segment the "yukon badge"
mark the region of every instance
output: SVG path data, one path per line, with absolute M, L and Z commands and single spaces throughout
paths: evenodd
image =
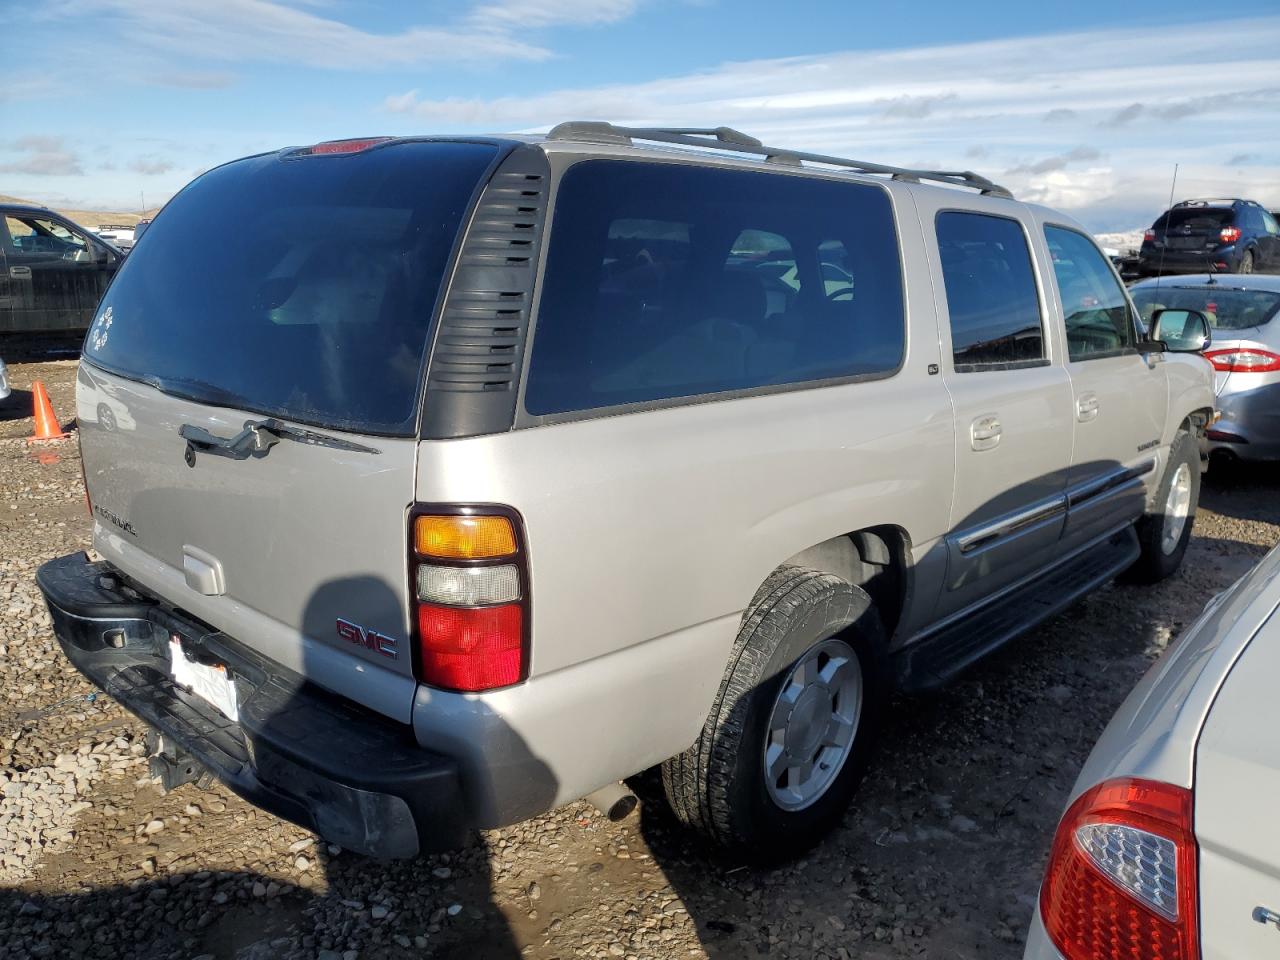
M 131 521 L 125 520 L 113 512 L 96 504 L 94 506 L 94 513 L 99 517 L 108 521 L 123 532 L 135 537 L 137 533 Z
M 337 618 L 336 623 L 337 635 L 344 640 L 381 654 L 391 659 L 396 659 L 398 655 L 398 641 L 394 638 L 366 628 L 341 618 Z

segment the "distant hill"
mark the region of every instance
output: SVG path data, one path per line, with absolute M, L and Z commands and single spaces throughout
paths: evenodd
M 152 208 L 144 213 L 94 210 L 90 211 L 51 207 L 61 215 L 91 230 L 95 230 L 106 224 L 132 226 L 141 219 L 154 217 L 159 208 Z M 36 202 L 8 195 L 0 194 L 0 203 L 34 203 Z

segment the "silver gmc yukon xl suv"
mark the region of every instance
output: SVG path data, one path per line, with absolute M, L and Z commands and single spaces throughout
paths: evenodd
M 1199 489 L 1198 438 L 1214 415 L 1206 326 L 1199 314 L 1168 310 L 1146 334 L 1108 260 L 1075 222 L 969 173 L 913 171 L 770 148 L 733 130 L 658 130 L 570 122 L 539 138 L 425 137 L 332 142 L 245 158 L 204 173 L 170 202 L 116 276 L 88 334 L 78 380 L 82 454 L 98 560 L 78 553 L 46 564 L 37 575 L 69 662 L 152 727 L 153 769 L 170 787 L 214 775 L 247 799 L 353 850 L 407 857 L 584 797 L 658 764 L 676 817 L 719 843 L 765 859 L 794 855 L 839 819 L 861 776 L 890 691 L 930 688 L 1114 576 L 1156 581 L 1176 570 L 1187 545 Z

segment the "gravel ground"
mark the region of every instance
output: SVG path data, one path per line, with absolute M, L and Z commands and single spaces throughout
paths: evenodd
M 1138 677 L 1211 596 L 1238 578 L 1280 538 L 1280 474 L 1272 470 L 1207 481 L 1187 562 L 1178 576 L 1154 588 L 1115 586 L 1103 590 L 977 667 L 939 695 L 896 702 L 872 772 L 839 830 L 806 858 L 782 869 L 759 870 L 701 850 L 664 811 L 652 775 L 636 778 L 642 811 L 611 825 L 583 803 L 480 838 L 466 851 L 404 863 L 377 863 L 346 853 L 245 804 L 220 786 L 161 794 L 147 778 L 141 726 L 74 674 L 59 655 L 32 577 L 40 561 L 88 546 L 89 534 L 75 441 L 30 446 L 30 380 L 42 379 L 64 424 L 73 417 L 74 360 L 11 363 L 16 394 L 0 406 L 0 776 L 0 939 L 5 957 L 242 958 L 394 958 L 420 956 L 483 958 L 901 958 L 905 957 L 1018 958 L 1049 840 L 1072 781 L 1098 733 Z

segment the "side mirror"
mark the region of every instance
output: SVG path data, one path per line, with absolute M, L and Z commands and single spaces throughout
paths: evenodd
M 104 266 L 108 265 L 113 262 L 114 258 L 109 248 L 95 244 L 94 247 L 95 260 L 97 264 Z
M 1207 319 L 1200 311 L 1179 309 L 1159 309 L 1153 315 L 1151 325 L 1151 339 L 1164 343 L 1169 352 L 1199 353 L 1211 344 L 1211 329 Z

